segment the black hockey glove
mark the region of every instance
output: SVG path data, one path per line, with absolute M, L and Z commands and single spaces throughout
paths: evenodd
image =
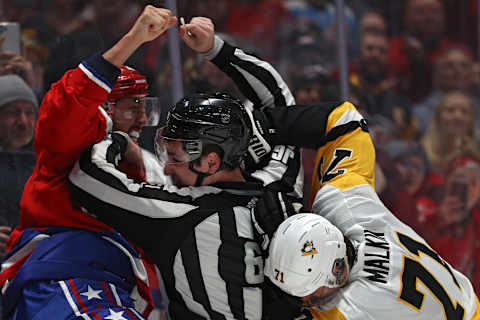
M 264 298 L 264 314 L 263 319 L 268 320 L 313 320 L 313 317 L 308 308 L 303 308 L 301 298 L 290 295 L 284 292 L 273 284 L 268 278 L 265 278 L 264 288 L 263 292 Z
M 292 215 L 297 213 L 295 210 L 291 200 L 282 192 L 277 191 L 265 188 L 262 193 L 261 197 L 258 201 L 256 205 L 252 210 L 252 217 L 257 235 L 257 237 L 262 238 L 262 248 L 266 254 L 268 251 L 268 246 L 271 238 L 279 225 L 287 218 Z

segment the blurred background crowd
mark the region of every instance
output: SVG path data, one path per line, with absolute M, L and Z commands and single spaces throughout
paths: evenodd
M 346 31 L 348 66 L 349 100 L 354 103 L 367 119 L 377 152 L 376 165 L 376 190 L 384 202 L 398 218 L 411 226 L 432 245 L 435 250 L 458 270 L 469 276 L 480 295 L 480 186 L 480 154 L 479 139 L 480 119 L 479 16 L 478 0 L 345 0 L 344 20 Z M 111 47 L 129 28 L 146 3 L 166 7 L 164 1 L 120 0 L 4 0 L 0 7 L 0 21 L 17 22 L 20 26 L 22 46 L 19 53 L 0 50 L 0 254 L 4 254 L 6 238 L 19 221 L 19 203 L 24 185 L 35 165 L 32 142 L 37 114 L 43 96 L 52 83 L 60 79 L 64 72 L 95 53 Z M 178 0 L 177 5 L 178 15 L 188 20 L 194 16 L 208 16 L 214 21 L 216 30 L 225 40 L 272 63 L 290 85 L 298 104 L 315 104 L 319 102 L 340 100 L 339 71 L 337 55 L 336 18 L 335 0 Z M 126 63 L 147 76 L 150 86 L 150 95 L 158 98 L 161 114 L 156 119 L 162 122 L 172 103 L 172 68 L 166 36 L 141 47 Z M 182 79 L 185 93 L 222 91 L 241 97 L 231 81 L 212 65 L 181 44 Z M 315 152 L 304 151 L 303 158 L 305 169 L 305 197 L 308 201 Z

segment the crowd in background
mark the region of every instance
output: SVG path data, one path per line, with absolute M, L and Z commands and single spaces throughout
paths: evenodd
M 376 190 L 386 205 L 398 218 L 411 226 L 432 245 L 434 249 L 456 269 L 469 276 L 479 295 L 480 291 L 480 240 L 476 235 L 480 222 L 480 153 L 478 132 L 480 128 L 480 84 L 478 58 L 478 0 L 351 0 L 346 2 L 344 17 L 347 36 L 349 98 L 367 119 L 376 150 Z M 35 160 L 32 145 L 36 116 L 44 94 L 65 72 L 93 54 L 111 47 L 129 28 L 147 1 L 117 0 L 114 5 L 108 0 L 10 0 L 2 2 L 0 21 L 18 22 L 21 26 L 22 50 L 20 54 L 0 50 L 0 253 L 3 254 L 10 229 L 18 224 L 19 203 L 24 185 L 34 167 Z M 339 71 L 337 60 L 335 0 L 212 0 L 192 1 L 177 1 L 178 15 L 188 20 L 195 15 L 211 17 L 221 37 L 271 62 L 288 82 L 298 104 L 315 104 L 319 102 L 340 100 Z M 171 105 L 171 67 L 166 36 L 138 49 L 127 63 L 146 75 L 150 84 L 150 95 L 159 97 L 163 118 Z M 222 91 L 240 97 L 232 82 L 209 62 L 201 59 L 192 51 L 181 47 L 184 93 Z M 315 152 L 304 152 L 305 181 L 305 199 L 309 200 L 309 191 Z

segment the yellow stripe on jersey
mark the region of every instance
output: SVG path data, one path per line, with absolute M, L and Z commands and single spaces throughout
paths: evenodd
M 477 296 L 476 298 L 475 296 L 476 300 L 476 309 L 475 313 L 470 320 L 480 320 L 480 303 Z
M 327 311 L 321 311 L 317 309 L 313 308 L 310 309 L 312 315 L 315 320 L 347 320 L 347 319 L 341 312 L 337 307 L 333 307 L 333 308 Z
M 354 106 L 354 105 L 347 101 L 338 107 L 332 110 L 328 117 L 326 129 L 326 135 L 335 127 L 339 126 L 348 122 L 355 119 L 359 120 L 359 119 L 363 118 L 358 112 Z
M 317 153 L 312 181 L 312 191 L 310 197 L 310 209 L 317 192 L 324 184 L 328 183 L 333 185 L 341 190 L 345 190 L 363 184 L 368 184 L 374 189 L 374 178 L 375 150 L 370 135 L 360 127 L 354 130 L 343 133 L 339 128 L 346 125 L 351 122 L 360 121 L 362 117 L 351 103 L 347 102 L 334 109 L 328 118 L 326 136 L 330 136 L 325 145 L 320 148 Z

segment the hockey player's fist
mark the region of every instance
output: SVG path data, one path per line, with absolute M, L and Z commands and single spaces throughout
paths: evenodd
M 146 172 L 146 170 L 141 150 L 136 141 L 130 140 L 129 141 L 127 149 L 127 150 L 124 155 L 122 160 L 126 162 L 130 168 L 134 169 L 138 173 L 143 176 L 145 176 Z
M 188 24 L 180 26 L 179 32 L 181 37 L 189 47 L 196 51 L 201 53 L 205 53 L 209 51 L 213 47 L 214 43 L 214 25 L 212 21 L 208 18 L 204 17 L 194 17 Z
M 170 10 L 162 8 L 158 8 L 147 4 L 140 16 L 136 20 L 134 25 L 129 32 L 129 34 L 132 38 L 140 43 L 148 42 L 156 38 L 162 34 L 171 27 L 176 24 L 177 18 L 173 16 Z

